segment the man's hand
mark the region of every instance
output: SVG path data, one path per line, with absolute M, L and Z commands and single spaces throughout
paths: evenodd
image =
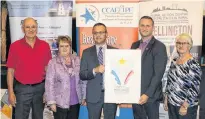
M 101 65 L 97 66 L 95 69 L 94 67 L 94 72 L 97 73 L 104 73 L 105 69 L 104 65 Z
M 87 104 L 85 99 L 83 99 L 81 105 L 86 106 Z
M 43 95 L 43 103 L 47 103 L 46 102 L 45 92 Z
M 58 111 L 56 109 L 56 104 L 52 104 L 50 107 L 50 109 L 54 112 Z
M 9 102 L 14 108 L 16 105 L 16 97 L 14 93 L 15 92 L 11 92 L 11 94 L 10 92 L 8 96 L 9 100 Z
M 138 104 L 142 105 L 146 103 L 149 97 L 147 95 L 143 94 L 140 98 L 140 99 Z

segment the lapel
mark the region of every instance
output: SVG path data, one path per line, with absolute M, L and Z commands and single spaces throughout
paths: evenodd
M 147 54 L 152 48 L 155 41 L 154 35 L 146 47 L 142 55 L 142 59 L 141 57 L 142 61 L 144 61 L 144 59 Z
M 96 45 L 95 45 L 91 47 L 91 51 L 90 54 L 91 52 L 90 56 L 92 56 L 94 63 L 94 64 L 99 65 L 98 57 L 97 54 Z M 92 60 L 91 59 L 91 61 L 92 61 Z
M 133 49 L 135 49 L 139 48 L 141 40 L 137 42 L 136 43 L 134 47 L 136 47 Z

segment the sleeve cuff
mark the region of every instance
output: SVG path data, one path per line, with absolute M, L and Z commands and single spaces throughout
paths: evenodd
M 93 69 L 93 75 L 96 76 L 96 74 L 94 70 L 94 67 Z
M 48 100 L 47 105 L 51 106 L 49 105 L 56 104 L 56 101 L 49 101 Z

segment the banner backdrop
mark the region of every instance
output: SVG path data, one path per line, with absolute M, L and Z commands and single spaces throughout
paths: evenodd
M 92 26 L 96 23 L 100 22 L 104 23 L 107 27 L 108 33 L 107 44 L 108 44 L 115 47 L 123 49 L 128 49 L 130 48 L 132 43 L 138 39 L 138 31 L 139 5 L 137 1 L 132 3 L 128 2 L 114 2 L 110 1 L 109 3 L 103 2 L 105 1 L 97 2 L 92 2 L 86 1 L 88 2 L 83 2 L 77 1 L 76 8 L 76 15 L 77 33 L 78 45 L 77 45 L 80 56 L 82 55 L 82 51 L 87 48 L 93 45 L 94 43 L 92 36 Z
M 55 56 L 56 54 L 55 50 L 57 49 L 56 40 L 56 38 L 60 35 L 67 35 L 71 37 L 72 39 L 72 17 L 73 1 L 71 0 L 61 1 L 51 0 L 49 1 L 9 1 L 7 2 L 8 6 L 9 16 L 10 26 L 11 42 L 18 40 L 24 36 L 24 35 L 21 29 L 21 24 L 22 26 L 23 20 L 27 17 L 32 17 L 37 20 L 38 26 L 38 33 L 37 35 L 39 38 L 48 42 L 50 46 L 52 51 L 52 55 Z
M 201 55 L 202 42 L 202 38 L 203 8 L 203 1 L 190 1 L 186 2 L 178 1 L 164 1 L 166 2 L 160 1 L 153 1 L 149 2 L 141 2 L 140 5 L 140 17 L 146 15 L 151 16 L 155 22 L 155 26 L 153 34 L 156 38 L 163 42 L 167 47 L 169 57 L 173 50 L 173 44 L 174 46 L 176 36 L 177 36 L 182 33 L 187 33 L 191 35 L 192 37 L 193 42 L 193 46 L 191 52 L 193 56 L 197 59 L 199 59 Z M 146 10 L 143 9 L 146 8 Z
M 8 98 L 8 90 L 6 89 L 0 89 L 0 94 L 1 92 L 0 98 L 1 102 L 0 113 L 0 118 L 3 119 L 11 119 L 12 117 L 12 107 L 9 103 Z
M 170 60 L 177 55 L 176 51 L 174 47 L 175 43 L 175 39 L 179 34 L 184 33 L 188 33 L 192 38 L 193 42 L 193 46 L 191 50 L 192 55 L 198 60 L 200 61 L 202 45 L 202 39 L 203 9 L 203 5 L 204 5 L 203 1 L 188 1 L 184 2 L 180 1 L 152 1 L 150 2 L 140 2 L 140 17 L 147 15 L 152 17 L 155 23 L 155 25 L 153 35 L 159 40 L 163 42 L 166 46 L 169 59 L 165 73 L 164 77 L 165 77 L 170 65 Z M 160 105 L 160 119 L 168 119 L 168 117 L 167 112 L 164 111 L 162 105 Z M 166 78 L 163 78 L 163 85 L 166 85 Z M 146 10 L 143 9 L 146 8 Z
M 12 43 L 17 40 L 21 39 L 24 35 L 21 29 L 21 24 L 22 26 L 23 20 L 27 17 L 31 17 L 35 19 L 38 24 L 38 32 L 37 36 L 42 40 L 44 40 L 49 43 L 53 58 L 55 56 L 56 56 L 57 45 L 56 44 L 56 38 L 60 35 L 67 35 L 71 37 L 72 39 L 72 18 L 73 4 L 73 0 L 60 1 L 52 0 L 46 1 L 7 1 L 8 9 L 9 13 L 10 29 L 11 41 Z M 4 119 L 11 119 L 12 111 L 11 107 L 8 103 L 8 99 L 7 90 L 5 90 L 1 89 L 1 104 L 2 102 L 1 109 L 1 118 Z M 44 114 L 44 119 L 51 119 L 53 118 L 52 114 L 53 113 L 46 108 L 45 107 Z M 30 119 L 31 119 L 31 113 L 29 118 Z

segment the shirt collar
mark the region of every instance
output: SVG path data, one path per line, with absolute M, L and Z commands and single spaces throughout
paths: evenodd
M 147 44 L 149 43 L 152 38 L 152 36 L 150 36 L 150 37 L 142 39 L 141 43 L 142 42 L 143 42 Z
M 35 42 L 34 47 L 40 43 L 40 39 L 36 36 L 36 38 Z M 28 46 L 28 43 L 26 41 L 25 35 L 23 38 L 23 43 L 27 44 Z
M 63 63 L 64 65 L 65 62 L 64 57 L 59 55 L 59 53 L 56 58 L 58 64 L 59 63 Z M 71 53 L 69 56 L 71 58 L 71 62 L 73 59 L 73 55 Z
M 103 49 L 107 49 L 107 44 L 106 43 L 102 45 L 96 45 L 96 49 L 98 50 L 101 46 L 102 48 Z

